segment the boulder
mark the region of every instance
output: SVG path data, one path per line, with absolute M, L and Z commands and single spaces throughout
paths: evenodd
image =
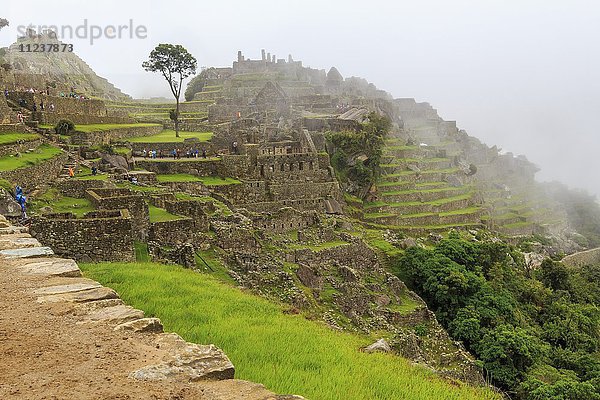
M 392 351 L 391 347 L 387 342 L 385 339 L 380 339 L 378 340 L 372 344 L 364 348 L 364 352 L 369 353 L 377 352 L 381 352 L 388 353 Z
M 13 196 L 9 192 L 2 188 L 0 188 L 0 214 L 11 217 L 17 217 L 21 216 L 21 208 L 19 204 L 15 201 Z M 4 221 L 0 221 L 0 227 L 9 227 L 2 225 L 6 223 L 4 219 Z
M 173 378 L 179 378 L 193 381 L 210 380 L 233 379 L 235 370 L 233 365 L 223 351 L 213 345 L 200 345 L 186 342 L 178 335 L 173 333 L 163 334 L 158 335 L 156 347 L 167 352 L 161 363 L 144 367 L 132 373 L 131 377 L 135 379 L 155 381 Z

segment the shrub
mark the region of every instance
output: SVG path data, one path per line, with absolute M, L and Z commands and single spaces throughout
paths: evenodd
M 63 135 L 67 135 L 72 132 L 75 128 L 75 126 L 73 122 L 69 120 L 63 119 L 56 124 L 54 129 L 57 134 Z

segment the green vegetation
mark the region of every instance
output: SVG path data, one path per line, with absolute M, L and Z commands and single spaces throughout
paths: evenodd
M 30 201 L 32 210 L 36 213 L 40 213 L 41 208 L 46 207 L 50 207 L 54 213 L 65 213 L 70 212 L 74 214 L 77 218 L 81 218 L 86 213 L 94 210 L 94 208 L 90 201 L 84 198 L 75 198 L 64 196 L 55 188 L 50 188 L 41 195 Z
M 200 182 L 207 186 L 216 186 L 238 184 L 242 182 L 233 178 L 226 177 L 224 178 L 220 177 L 208 176 L 197 176 L 189 174 L 164 174 L 162 175 L 157 175 L 158 182 Z
M 352 194 L 362 198 L 365 192 L 375 181 L 380 173 L 380 163 L 385 137 L 391 128 L 391 121 L 386 117 L 381 116 L 372 111 L 368 116 L 369 122 L 363 124 L 360 131 L 329 132 L 326 137 L 333 147 L 333 151 L 330 158 L 339 180 L 343 183 L 353 183 L 357 188 Z
M 149 218 L 151 223 L 158 222 L 164 222 L 178 220 L 183 218 L 183 217 L 176 215 L 170 213 L 164 209 L 156 207 L 152 205 L 148 205 L 149 214 Z
M 157 181 L 160 182 L 201 182 L 201 181 L 200 177 L 194 175 L 188 174 L 164 174 L 162 175 L 157 175 Z
M 127 129 L 145 127 L 153 127 L 160 126 L 160 124 L 148 123 L 133 123 L 131 124 L 94 124 L 80 125 L 76 125 L 75 131 L 87 133 L 94 132 L 99 132 L 118 129 Z
M 155 135 L 140 137 L 130 138 L 126 140 L 133 143 L 183 143 L 184 139 L 195 138 L 202 142 L 208 142 L 212 138 L 213 134 L 212 132 L 193 132 L 179 131 L 179 137 L 175 136 L 175 130 L 164 130 L 160 134 Z
M 25 133 L 8 132 L 6 133 L 0 133 L 0 146 L 14 144 L 21 141 L 31 141 L 39 138 L 39 135 L 35 134 Z
M 560 263 L 547 259 L 538 270 L 532 271 L 525 263 L 522 255 L 513 247 L 498 241 L 486 240 L 482 237 L 476 242 L 461 239 L 457 233 L 452 233 L 434 248 L 426 249 L 415 247 L 408 249 L 396 265 L 396 274 L 423 298 L 452 336 L 466 345 L 482 362 L 487 374 L 495 384 L 520 399 L 530 400 L 545 399 L 600 399 L 600 294 L 600 265 L 571 270 Z
M 62 153 L 61 149 L 48 145 L 44 144 L 33 151 L 28 153 L 22 153 L 19 157 L 10 155 L 8 156 L 0 157 L 0 171 L 9 171 L 27 167 L 30 166 L 35 165 L 53 158 Z
M 214 277 L 173 266 L 147 263 L 117 264 L 80 264 L 87 276 L 117 290 L 126 302 L 145 311 L 147 315 L 160 317 L 167 331 L 176 331 L 187 340 L 198 343 L 213 343 L 222 348 L 236 366 L 236 377 L 262 383 L 275 392 L 299 394 L 311 399 L 347 400 L 388 399 L 434 400 L 439 399 L 500 399 L 489 391 L 446 382 L 425 369 L 411 365 L 407 360 L 388 354 L 367 354 L 358 351 L 373 339 L 347 333 L 335 332 L 320 324 L 306 320 L 302 315 L 285 314 L 283 307 L 219 282 Z

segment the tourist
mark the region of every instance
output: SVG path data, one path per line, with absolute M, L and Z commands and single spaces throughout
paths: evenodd
M 91 171 L 93 176 L 97 175 L 97 170 L 96 166 L 92 166 Z
M 40 111 L 44 111 L 44 103 L 42 99 L 40 102 Z
M 176 149 L 173 149 L 172 154 L 174 160 L 175 160 L 177 156 L 177 152 Z
M 157 158 L 157 152 L 156 150 L 152 150 L 152 158 L 155 159 Z
M 49 106 L 49 110 L 50 112 L 54 112 L 55 107 L 53 103 L 52 102 Z
M 4 93 L 5 97 L 8 97 L 9 96 L 9 92 L 8 89 L 5 88 Z
M 24 116 L 22 112 L 20 111 L 18 111 L 17 114 L 17 118 L 19 123 L 24 123 Z
M 32 111 L 35 112 L 37 112 L 37 105 L 34 103 L 32 107 Z
M 233 152 L 234 154 L 238 154 L 238 142 L 236 141 L 235 140 L 232 144 Z
M 199 150 L 197 149 L 195 149 L 195 158 L 198 158 L 199 154 Z
M 20 204 L 22 215 L 22 219 L 25 220 L 27 219 L 26 206 L 26 197 L 22 195 L 23 196 L 20 196 L 19 204 Z
M 178 148 L 176 152 L 177 158 L 178 159 L 182 158 L 181 157 L 181 149 Z
M 147 158 L 147 152 L 145 148 L 144 148 L 142 153 L 143 157 L 143 158 Z
M 205 148 L 203 148 L 202 151 L 202 158 L 206 159 L 207 157 L 207 153 Z
M 72 178 L 74 177 L 75 173 L 72 167 L 70 166 L 69 165 L 68 171 L 69 177 Z

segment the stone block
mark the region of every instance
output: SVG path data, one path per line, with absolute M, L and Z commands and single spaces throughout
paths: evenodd
M 163 332 L 163 326 L 161 322 L 158 318 L 142 318 L 117 325 L 114 329 L 116 331 L 122 330 L 125 331 L 130 331 L 144 333 L 148 332 L 159 333 Z

